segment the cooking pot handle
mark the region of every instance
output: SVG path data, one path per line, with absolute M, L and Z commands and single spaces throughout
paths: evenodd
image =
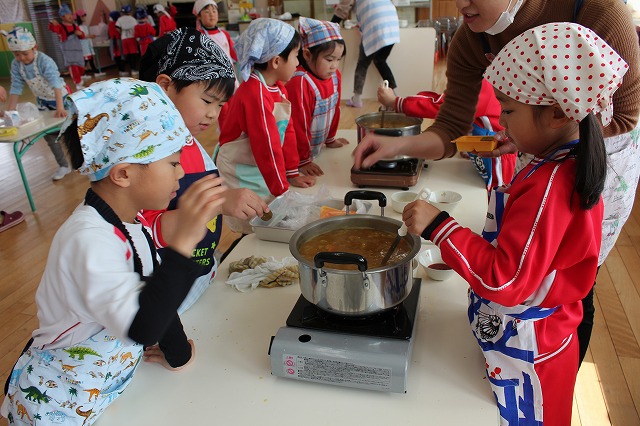
M 356 190 L 347 192 L 344 198 L 344 203 L 347 208 L 347 215 L 349 212 L 349 207 L 351 206 L 353 199 L 366 200 L 378 200 L 379 204 L 381 208 L 381 216 L 384 216 L 384 209 L 387 205 L 387 200 L 386 195 L 382 193 L 377 191 L 359 190 Z
M 402 129 L 394 128 L 375 128 L 372 133 L 387 136 L 393 136 L 398 137 L 403 136 L 403 131 Z
M 322 268 L 325 263 L 342 264 L 353 264 L 357 265 L 360 272 L 364 272 L 368 269 L 367 260 L 362 255 L 344 252 L 319 252 L 314 257 L 314 263 L 316 268 Z

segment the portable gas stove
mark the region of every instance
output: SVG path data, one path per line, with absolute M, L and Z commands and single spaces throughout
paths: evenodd
M 406 190 L 417 183 L 423 168 L 424 161 L 420 159 L 412 158 L 408 159 L 391 161 L 379 161 L 367 170 L 351 168 L 351 182 L 361 187 L 396 187 Z
M 306 381 L 380 391 L 406 393 L 408 367 L 410 363 L 419 302 L 421 280 L 415 278 L 411 292 L 401 304 L 381 312 L 361 317 L 347 317 L 326 312 L 309 302 L 301 295 L 286 322 L 287 327 L 281 327 L 271 341 L 269 351 L 272 375 Z

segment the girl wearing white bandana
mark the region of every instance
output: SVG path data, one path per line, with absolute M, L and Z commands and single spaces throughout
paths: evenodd
M 589 291 L 597 270 L 603 212 L 602 194 L 607 170 L 606 154 L 600 121 L 605 126 L 611 121 L 612 96 L 628 69 L 626 62 L 593 31 L 572 23 L 552 23 L 527 30 L 502 49 L 484 75 L 493 86 L 502 108 L 500 123 L 519 150 L 533 155 L 534 159 L 508 185 L 493 190 L 482 237 L 463 227 L 447 214 L 422 201 L 413 202 L 404 210 L 403 219 L 411 232 L 431 240 L 440 247 L 444 261 L 470 284 L 468 314 L 473 333 L 484 353 L 488 377 L 498 404 L 501 425 L 528 424 L 549 425 L 570 425 L 574 386 L 578 368 L 579 352 L 576 331 L 582 317 L 582 300 Z

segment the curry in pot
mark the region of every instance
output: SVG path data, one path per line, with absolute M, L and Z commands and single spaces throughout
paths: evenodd
M 346 252 L 362 255 L 367 261 L 368 269 L 373 269 L 382 266 L 382 261 L 394 240 L 397 234 L 369 228 L 351 228 L 334 230 L 312 237 L 299 247 L 300 255 L 305 259 L 313 263 L 316 254 L 322 252 Z M 386 265 L 392 265 L 402 261 L 411 250 L 410 244 L 403 238 Z M 357 270 L 357 265 L 327 264 L 329 268 L 344 270 Z

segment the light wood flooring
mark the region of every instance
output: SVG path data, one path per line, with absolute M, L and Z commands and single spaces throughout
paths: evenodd
M 81 201 L 88 186 L 86 178 L 73 174 L 58 182 L 52 182 L 50 178 L 57 166 L 46 144 L 43 140 L 32 148 L 23 159 L 37 208 L 35 214 L 30 211 L 10 144 L 0 144 L 0 209 L 8 211 L 21 210 L 26 214 L 25 222 L 0 234 L 0 385 L 4 383 L 15 361 L 31 333 L 38 325 L 34 295 L 45 264 L 50 243 L 56 230 Z M 640 203 L 636 202 L 633 214 L 625 225 L 616 246 L 599 272 L 596 289 L 596 320 L 589 353 L 579 373 L 576 387 L 572 425 L 592 426 L 640 426 L 640 284 Z M 369 100 L 362 109 L 342 107 L 341 128 L 355 128 L 354 119 L 361 114 L 377 110 L 378 104 Z M 437 64 L 434 79 L 434 90 L 442 91 L 445 85 L 444 66 L 442 61 Z M 213 147 L 217 133 L 213 130 L 200 139 L 209 151 Z M 223 245 L 228 246 L 236 236 L 227 230 L 223 234 Z M 7 425 L 7 419 L 0 419 L 0 426 Z M 3 86 L 8 87 L 8 81 L 0 81 Z

